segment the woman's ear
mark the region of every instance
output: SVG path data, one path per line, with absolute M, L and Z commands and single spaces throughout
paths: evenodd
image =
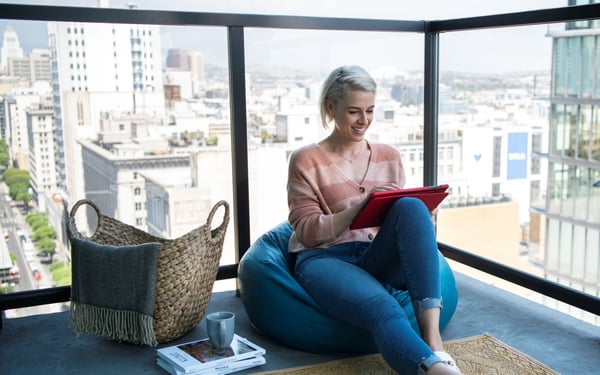
M 335 108 L 331 100 L 327 98 L 326 97 L 325 102 L 326 113 L 332 118 L 334 117 L 334 114 Z

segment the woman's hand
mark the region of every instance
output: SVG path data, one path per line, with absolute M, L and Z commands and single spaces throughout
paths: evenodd
M 431 219 L 434 226 L 435 227 L 437 223 L 437 214 L 439 209 L 437 206 L 435 209 L 430 212 L 431 216 Z
M 397 190 L 401 189 L 402 188 L 398 185 L 393 183 L 388 183 L 390 184 L 379 185 L 373 188 L 370 192 L 382 191 Z

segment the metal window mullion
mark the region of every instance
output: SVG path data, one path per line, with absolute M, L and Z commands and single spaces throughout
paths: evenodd
M 236 264 L 250 245 L 249 196 L 248 166 L 247 130 L 246 101 L 244 28 L 239 26 L 230 26 L 228 30 L 228 54 L 231 131 L 232 172 L 233 192 L 233 202 L 232 207 L 235 238 L 235 244 L 237 257 Z M 236 277 L 236 269 L 232 269 L 233 274 L 229 277 Z
M 423 182 L 425 186 L 437 184 L 438 154 L 437 156 L 438 142 L 438 131 L 439 133 L 438 120 L 439 88 L 439 33 L 426 31 L 424 40 L 425 44 L 424 87 L 424 157 Z

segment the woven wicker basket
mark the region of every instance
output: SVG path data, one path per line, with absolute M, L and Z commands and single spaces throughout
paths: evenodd
M 196 326 L 202 319 L 211 297 L 212 289 L 218 271 L 224 240 L 229 219 L 229 204 L 221 200 L 212 208 L 205 224 L 176 239 L 171 240 L 156 237 L 134 227 L 102 214 L 96 205 L 91 200 L 80 200 L 71 208 L 69 226 L 69 237 L 83 238 L 100 244 L 118 246 L 134 245 L 152 242 L 160 242 L 157 273 L 156 297 L 153 320 L 153 328 L 158 343 L 175 340 Z M 96 231 L 91 237 L 86 238 L 80 234 L 76 226 L 75 217 L 78 208 L 86 203 L 96 211 L 98 218 Z M 222 223 L 214 230 L 210 226 L 214 215 L 221 205 L 225 210 Z

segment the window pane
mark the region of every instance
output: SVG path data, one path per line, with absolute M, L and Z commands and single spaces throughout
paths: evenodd
M 574 38 L 568 38 L 568 44 L 567 67 L 567 71 L 566 75 L 567 81 L 567 96 L 577 96 L 579 92 L 581 57 L 581 37 L 576 37 Z
M 205 223 L 212 206 L 221 199 L 233 204 L 227 66 L 227 32 L 225 28 L 59 22 L 37 22 L 9 21 L 18 38 L 28 69 L 12 69 L 0 98 L 3 136 L 9 145 L 10 167 L 29 171 L 32 199 L 28 210 L 15 199 L 8 203 L 15 222 L 2 227 L 9 233 L 9 248 L 21 273 L 21 282 L 13 287 L 14 291 L 43 288 L 70 283 L 70 277 L 57 279 L 50 262 L 68 264 L 70 256 L 64 223 L 68 221 L 64 214 L 82 197 L 93 201 L 103 214 L 162 238 L 176 238 Z M 36 253 L 42 250 L 34 230 L 20 218 L 36 212 L 45 212 L 51 226 L 57 233 L 55 254 L 51 257 L 28 257 L 16 235 L 20 229 Z M 95 230 L 97 218 L 93 210 L 85 208 L 76 213 L 77 229 L 84 235 L 91 235 Z M 232 224 L 228 231 L 221 264 L 232 264 L 236 262 L 235 235 Z M 214 225 L 219 225 L 222 216 L 217 212 Z M 34 277 L 34 269 L 40 269 L 41 277 Z
M 597 229 L 598 206 L 596 188 L 591 189 L 591 177 L 600 169 L 599 165 L 588 163 L 593 147 L 590 140 L 596 126 L 596 108 L 589 102 L 595 82 L 596 53 L 595 36 L 564 33 L 565 25 L 551 25 L 541 28 L 532 27 L 444 33 L 440 37 L 440 96 L 439 119 L 440 135 L 452 130 L 457 134 L 453 175 L 444 174 L 446 160 L 438 160 L 438 180 L 453 187 L 451 195 L 442 205 L 437 218 L 438 240 L 514 267 L 596 295 L 600 290 L 600 285 L 591 286 L 585 283 L 588 231 Z M 503 56 L 525 56 L 523 50 L 535 50 L 535 58 L 507 59 Z M 504 37 L 511 35 L 511 44 L 504 44 Z M 590 23 L 578 23 L 579 28 Z M 486 40 L 485 44 L 474 42 Z
M 250 155 L 250 187 L 252 237 L 256 238 L 272 227 L 287 219 L 287 165 L 289 154 L 299 147 L 322 140 L 331 132 L 331 123 L 329 129 L 323 129 L 319 113 L 318 102 L 322 83 L 331 70 L 342 65 L 362 65 L 378 82 L 374 121 L 367 135 L 368 140 L 392 144 L 402 155 L 409 185 L 418 186 L 422 184 L 422 160 L 418 156 L 422 154 L 423 58 L 423 35 L 357 32 L 248 29 L 246 33 L 247 83 L 247 106 L 249 125 Z
M 567 38 L 554 38 L 553 59 L 553 66 L 554 78 L 552 81 L 553 95 L 560 96 L 566 96 L 566 68 L 567 64 L 566 53 L 566 49 L 565 47 L 567 42 Z

